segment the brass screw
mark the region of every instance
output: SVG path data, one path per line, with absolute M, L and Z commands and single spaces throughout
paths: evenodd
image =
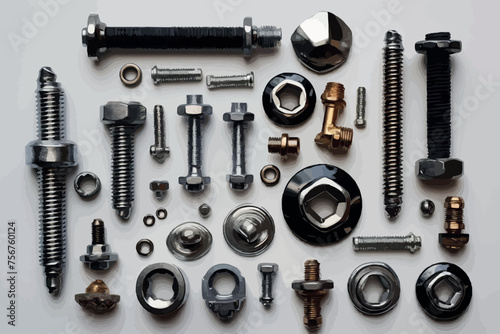
M 352 143 L 353 135 L 353 131 L 351 128 L 343 127 L 339 127 L 335 125 L 338 116 L 344 109 L 346 104 L 344 100 L 344 87 L 341 83 L 329 82 L 326 86 L 324 93 L 321 95 L 322 103 L 324 104 L 325 112 L 322 131 L 316 135 L 315 142 L 319 145 L 324 145 L 328 147 L 328 149 L 334 153 L 346 153 L 349 149 Z
M 104 313 L 109 311 L 113 309 L 120 300 L 120 296 L 118 295 L 110 294 L 108 286 L 101 280 L 96 280 L 89 285 L 86 289 L 85 293 L 75 295 L 75 301 L 79 304 L 86 309 L 92 310 L 97 313 Z
M 447 233 L 439 233 L 439 241 L 442 246 L 452 251 L 458 251 L 468 243 L 469 239 L 469 234 L 461 233 L 465 226 L 463 219 L 464 202 L 463 198 L 456 196 L 451 197 L 447 197 L 444 204 L 445 210 L 445 225 L 444 227 Z
M 328 289 L 333 289 L 334 285 L 333 280 L 320 280 L 320 263 L 316 260 L 309 260 L 304 263 L 305 270 L 304 271 L 304 280 L 292 281 L 292 289 L 296 290 L 299 295 L 304 299 L 304 313 L 303 322 L 306 327 L 311 330 L 319 329 L 322 323 L 321 308 L 321 301 L 323 297 L 327 295 Z
M 283 133 L 281 137 L 270 137 L 268 141 L 268 152 L 273 153 L 280 154 L 283 158 L 287 158 L 289 154 L 290 155 L 298 155 L 300 150 L 300 139 L 297 137 L 289 137 L 288 133 Z

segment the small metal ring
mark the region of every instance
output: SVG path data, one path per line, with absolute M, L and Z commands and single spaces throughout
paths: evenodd
M 120 78 L 123 83 L 128 86 L 132 86 L 136 85 L 140 83 L 142 79 L 142 72 L 140 68 L 140 67 L 135 64 L 131 63 L 128 63 L 123 66 L 120 71 Z M 136 76 L 131 80 L 130 80 L 126 78 L 126 73 L 128 72 L 132 72 L 136 74 Z
M 97 176 L 97 175 L 91 172 L 83 172 L 79 174 L 75 177 L 74 184 L 74 188 L 78 195 L 83 198 L 89 198 L 95 196 L 100 192 L 101 188 L 101 184 L 100 180 Z M 82 187 L 83 183 L 88 180 L 91 180 L 94 184 L 94 188 L 90 191 L 85 191 Z
M 156 211 L 156 216 L 158 219 L 162 219 L 162 220 L 166 218 L 168 214 L 167 210 L 164 208 L 158 208 Z
M 279 182 L 281 174 L 279 168 L 274 165 L 270 164 L 265 166 L 261 169 L 260 175 L 262 182 L 268 186 L 273 186 L 277 184 Z M 275 177 L 271 179 L 266 176 L 266 173 L 270 171 L 275 173 Z
M 148 239 L 142 239 L 138 241 L 136 245 L 136 250 L 138 254 L 145 257 L 150 255 L 153 251 L 154 249 L 154 245 L 152 241 Z M 147 245 L 149 248 L 150 249 L 146 252 L 143 251 L 142 248 L 143 245 Z
M 149 214 L 148 214 L 144 216 L 143 221 L 144 224 L 149 227 L 154 225 L 155 223 L 155 217 L 153 215 Z

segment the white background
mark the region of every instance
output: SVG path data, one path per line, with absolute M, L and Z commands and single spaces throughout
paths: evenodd
M 2 107 L 1 138 L 2 145 L 0 226 L 1 332 L 80 333 L 99 332 L 126 333 L 173 332 L 200 333 L 234 332 L 243 333 L 302 332 L 302 304 L 290 288 L 291 281 L 302 277 L 302 263 L 312 257 L 321 261 L 322 277 L 333 279 L 336 287 L 323 303 L 323 329 L 324 333 L 427 333 L 431 332 L 492 333 L 497 322 L 500 289 L 496 277 L 499 227 L 497 214 L 500 195 L 497 172 L 500 73 L 495 33 L 499 31 L 497 11 L 492 1 L 304 1 L 300 2 L 232 0 L 187 1 L 113 1 L 27 0 L 11 2 L 2 9 Z M 77 171 L 91 170 L 100 176 L 104 188 L 95 201 L 82 201 L 70 186 L 75 174 L 68 178 L 68 260 L 62 296 L 54 300 L 47 293 L 38 259 L 37 187 L 33 173 L 25 164 L 24 146 L 36 136 L 34 92 L 39 68 L 51 65 L 67 93 L 68 138 L 78 143 L 82 157 Z M 241 26 L 244 16 L 252 16 L 256 25 L 275 25 L 283 29 L 282 46 L 277 52 L 257 55 L 248 60 L 238 55 L 110 54 L 97 64 L 88 59 L 79 35 L 90 13 L 99 13 L 102 21 L 111 26 Z M 367 87 L 367 129 L 354 131 L 354 142 L 347 156 L 333 156 L 313 143 L 314 135 L 320 130 L 323 114 L 320 99 L 309 122 L 288 132 L 301 138 L 301 153 L 297 161 L 285 163 L 266 153 L 267 137 L 287 131 L 271 123 L 261 107 L 261 93 L 270 77 L 285 71 L 302 73 L 314 84 L 318 98 L 328 80 L 345 84 L 347 108 L 338 123 L 352 128 L 355 115 L 355 93 L 358 86 Z M 338 244 L 321 248 L 307 245 L 294 237 L 281 216 L 281 194 L 289 178 L 301 168 L 318 163 L 331 163 L 348 171 L 356 180 L 363 194 L 363 213 L 354 233 Z M 465 175 L 453 186 L 437 188 L 424 187 L 415 177 L 414 162 L 425 155 L 425 68 L 422 56 L 415 53 L 414 43 L 433 31 L 448 31 L 463 43 L 463 52 L 453 57 L 453 156 L 465 160 Z M 384 216 L 382 190 L 382 112 L 382 50 L 385 31 L 396 28 L 402 35 L 405 47 L 404 156 L 404 206 L 397 222 L 389 222 Z M 148 108 L 147 124 L 136 135 L 136 199 L 133 214 L 127 224 L 119 221 L 110 206 L 110 139 L 99 119 L 99 107 L 110 100 L 138 100 Z M 319 10 L 328 10 L 339 16 L 353 29 L 354 45 L 347 63 L 335 71 L 320 76 L 304 68 L 296 59 L 289 39 L 296 26 Z M 443 323 L 432 321 L 421 311 L 414 293 L 416 279 L 424 268 L 439 261 L 450 261 L 462 267 L 469 274 L 475 292 L 468 311 L 456 321 Z M 144 310 L 135 297 L 135 281 L 142 268 L 156 262 L 169 262 L 184 268 L 190 283 L 190 295 L 185 307 L 172 319 L 157 319 Z M 396 308 L 381 317 L 365 317 L 354 308 L 345 289 L 351 270 L 363 263 L 377 260 L 389 263 L 400 277 L 402 294 Z M 186 174 L 186 124 L 176 113 L 176 106 L 185 102 L 185 94 L 203 94 L 205 102 L 213 105 L 214 113 L 204 129 L 205 171 L 214 183 L 202 195 L 188 195 L 176 181 L 179 176 Z M 232 252 L 223 239 L 222 224 L 227 213 L 242 202 L 264 206 L 275 218 L 276 238 L 268 251 L 256 258 L 243 258 Z M 201 278 L 212 265 L 225 262 L 238 266 L 247 280 L 247 300 L 241 312 L 231 323 L 223 324 L 208 310 L 201 296 Z M 247 102 L 256 118 L 248 137 L 248 170 L 256 176 L 255 183 L 242 195 L 230 191 L 224 177 L 230 170 L 230 129 L 221 118 L 234 101 Z M 201 67 L 205 75 L 255 72 L 257 84 L 251 89 L 208 91 L 204 83 L 185 83 L 154 86 L 148 72 L 153 65 L 164 67 Z M 172 228 L 188 220 L 200 221 L 211 230 L 215 243 L 206 257 L 192 263 L 178 261 L 166 250 L 165 239 Z M 443 231 L 443 200 L 448 195 L 462 195 L 466 200 L 465 222 L 472 239 L 464 252 L 452 256 L 437 243 L 438 233 Z M 86 270 L 78 259 L 90 241 L 90 223 L 97 216 L 107 223 L 108 241 L 120 257 L 119 265 L 104 275 Z M 423 246 L 419 253 L 354 253 L 351 247 L 352 235 L 402 235 L 411 231 L 423 237 Z M 16 329 L 6 325 L 6 223 L 10 218 L 18 222 L 18 316 Z M 83 292 L 91 280 L 103 278 L 112 291 L 123 298 L 114 312 L 98 317 L 82 310 L 74 301 L 74 294 Z M 171 157 L 161 166 L 152 161 L 148 150 L 153 141 L 152 109 L 156 103 L 165 107 Z M 278 262 L 281 269 L 276 281 L 276 304 L 267 312 L 259 302 L 260 278 L 256 264 L 267 261 Z M 142 85 L 131 90 L 118 81 L 119 68 L 129 61 L 137 64 L 145 71 Z M 266 188 L 257 177 L 261 167 L 270 162 L 281 167 L 282 180 L 275 188 Z M 160 178 L 169 180 L 171 189 L 164 203 L 157 203 L 148 188 L 149 181 Z M 168 208 L 168 218 L 147 229 L 141 219 L 161 206 Z M 135 242 L 149 237 L 157 246 L 149 258 L 140 258 L 135 251 Z M 420 217 L 419 201 L 430 197 L 438 207 L 432 219 Z M 213 207 L 212 217 L 201 220 L 196 208 L 205 201 Z

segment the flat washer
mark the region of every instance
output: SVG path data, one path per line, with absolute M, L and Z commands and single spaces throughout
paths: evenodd
M 139 66 L 133 63 L 128 63 L 123 66 L 120 71 L 120 79 L 125 85 L 129 86 L 133 86 L 137 85 L 141 82 L 142 78 L 142 71 Z M 132 79 L 127 79 L 126 76 L 127 72 L 131 72 L 135 73 L 135 77 Z
M 136 250 L 138 254 L 145 257 L 150 256 L 154 249 L 154 245 L 152 241 L 148 239 L 142 239 L 138 241 L 136 245 Z M 146 252 L 143 251 L 142 248 L 145 245 L 149 246 L 148 247 L 148 251 Z
M 91 198 L 99 194 L 101 189 L 101 184 L 100 180 L 97 175 L 91 172 L 80 172 L 76 177 L 74 181 L 74 188 L 78 195 L 83 198 Z M 82 187 L 83 183 L 88 180 L 91 180 L 94 184 L 94 188 L 89 191 L 85 191 Z
M 143 217 L 143 223 L 147 226 L 149 227 L 154 225 L 156 220 L 154 216 L 150 214 L 148 214 Z
M 289 227 L 298 238 L 310 244 L 323 245 L 335 243 L 350 234 L 357 224 L 361 215 L 362 207 L 362 199 L 360 191 L 355 181 L 347 172 L 333 165 L 319 164 L 304 168 L 292 177 L 285 188 L 282 197 L 282 209 L 284 217 Z M 323 197 L 332 202 L 332 213 L 324 218 L 313 209 L 313 202 L 319 197 Z
M 279 183 L 280 177 L 281 177 L 281 173 L 278 167 L 274 165 L 270 164 L 268 164 L 261 169 L 260 176 L 263 183 L 268 186 L 273 186 Z M 266 173 L 268 172 L 271 171 L 275 174 L 274 178 L 270 179 L 266 177 Z
M 161 220 L 166 219 L 166 218 L 168 214 L 167 210 L 164 208 L 158 208 L 156 211 L 156 217 Z

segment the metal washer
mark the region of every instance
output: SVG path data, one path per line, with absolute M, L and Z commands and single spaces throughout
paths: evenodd
M 237 253 L 243 256 L 256 256 L 264 252 L 273 241 L 275 230 L 274 222 L 271 215 L 263 208 L 248 204 L 244 204 L 237 207 L 230 212 L 225 219 L 223 229 L 225 239 L 229 246 Z
M 181 260 L 189 261 L 198 259 L 207 254 L 211 247 L 212 243 L 212 236 L 208 229 L 199 223 L 193 222 L 186 222 L 175 227 L 168 236 L 166 241 L 169 251 L 177 258 Z

